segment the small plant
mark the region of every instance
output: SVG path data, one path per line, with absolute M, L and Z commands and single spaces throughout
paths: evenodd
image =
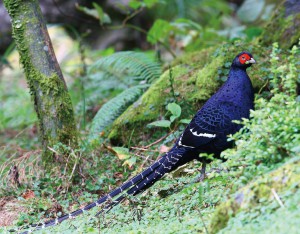
M 136 163 L 136 157 L 131 153 L 130 153 L 128 148 L 122 147 L 112 147 L 106 146 L 107 149 L 119 158 L 119 159 L 124 161 L 123 166 L 128 165 L 129 169 L 130 168 Z
M 181 115 L 181 107 L 177 104 L 173 102 L 174 103 L 170 103 L 167 105 L 167 109 L 171 114 L 169 120 L 161 120 L 155 121 L 147 125 L 147 126 L 152 127 L 157 127 L 170 128 L 172 123 L 177 119 L 179 119 Z M 190 122 L 190 119 L 180 119 L 178 122 L 180 123 L 187 124 Z

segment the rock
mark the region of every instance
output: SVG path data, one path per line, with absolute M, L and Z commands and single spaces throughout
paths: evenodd
M 263 46 L 271 46 L 273 42 L 278 42 L 280 47 L 284 49 L 289 49 L 294 45 L 298 44 L 300 36 L 300 1 L 296 0 L 286 0 L 282 4 L 278 6 L 269 22 L 266 26 L 264 31 L 259 39 L 259 43 Z

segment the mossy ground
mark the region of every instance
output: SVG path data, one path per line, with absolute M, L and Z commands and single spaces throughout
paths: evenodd
M 234 179 L 227 171 L 216 172 L 212 167 L 220 166 L 216 161 L 209 169 L 208 179 L 201 183 L 193 183 L 194 179 L 198 172 L 199 163 L 190 163 L 188 167 L 194 170 L 188 170 L 183 176 L 175 178 L 169 175 L 157 183 L 149 190 L 136 198 L 130 198 L 121 205 L 117 206 L 108 214 L 95 218 L 97 211 L 94 209 L 79 218 L 67 221 L 55 227 L 45 229 L 36 233 L 163 233 L 243 233 L 248 234 L 256 232 L 261 233 L 286 233 L 287 223 L 291 225 L 290 233 L 297 233 L 297 224 L 300 220 L 299 212 L 300 208 L 299 204 L 300 198 L 299 188 L 300 174 L 300 159 L 297 157 L 279 166 L 272 172 L 266 174 L 243 187 L 237 190 L 233 188 Z M 281 207 L 272 190 L 278 195 L 285 206 Z M 288 219 L 283 219 L 281 214 L 285 214 Z M 5 233 L 4 228 L 1 233 Z
M 300 167 L 300 159 L 294 159 L 270 173 L 264 175 L 257 180 L 250 183 L 232 195 L 230 200 L 227 201 L 223 204 L 219 205 L 211 219 L 210 228 L 210 233 L 216 233 L 224 228 L 226 228 L 220 233 L 241 233 L 244 225 L 247 226 L 248 231 L 244 230 L 244 233 L 251 233 L 251 230 L 259 229 L 266 232 L 267 228 L 261 225 L 258 229 L 254 224 L 256 222 L 262 223 L 271 219 L 278 219 L 277 213 L 271 214 L 278 209 L 285 210 L 281 206 L 280 202 L 286 203 L 286 200 L 277 200 L 276 193 L 279 199 L 285 199 L 289 200 L 300 199 L 299 195 Z M 288 209 L 295 209 L 299 211 L 300 207 L 288 207 Z M 297 220 L 300 221 L 300 216 L 296 216 Z M 268 223 L 269 228 L 272 228 L 271 223 Z M 262 219 L 260 216 L 266 216 Z M 237 222 L 240 225 L 236 225 Z M 271 217 L 266 217 L 268 215 Z

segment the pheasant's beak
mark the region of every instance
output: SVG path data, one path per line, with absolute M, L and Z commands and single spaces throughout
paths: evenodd
M 252 57 L 250 60 L 246 61 L 246 64 L 252 64 L 256 63 L 256 62 Z

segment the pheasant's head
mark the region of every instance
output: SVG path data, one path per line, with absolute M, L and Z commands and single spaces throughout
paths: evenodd
M 256 62 L 253 58 L 253 56 L 248 52 L 244 51 L 240 53 L 239 53 L 234 60 L 232 64 L 232 66 L 237 67 L 239 67 L 245 69 L 249 67 L 254 63 L 256 63 Z

